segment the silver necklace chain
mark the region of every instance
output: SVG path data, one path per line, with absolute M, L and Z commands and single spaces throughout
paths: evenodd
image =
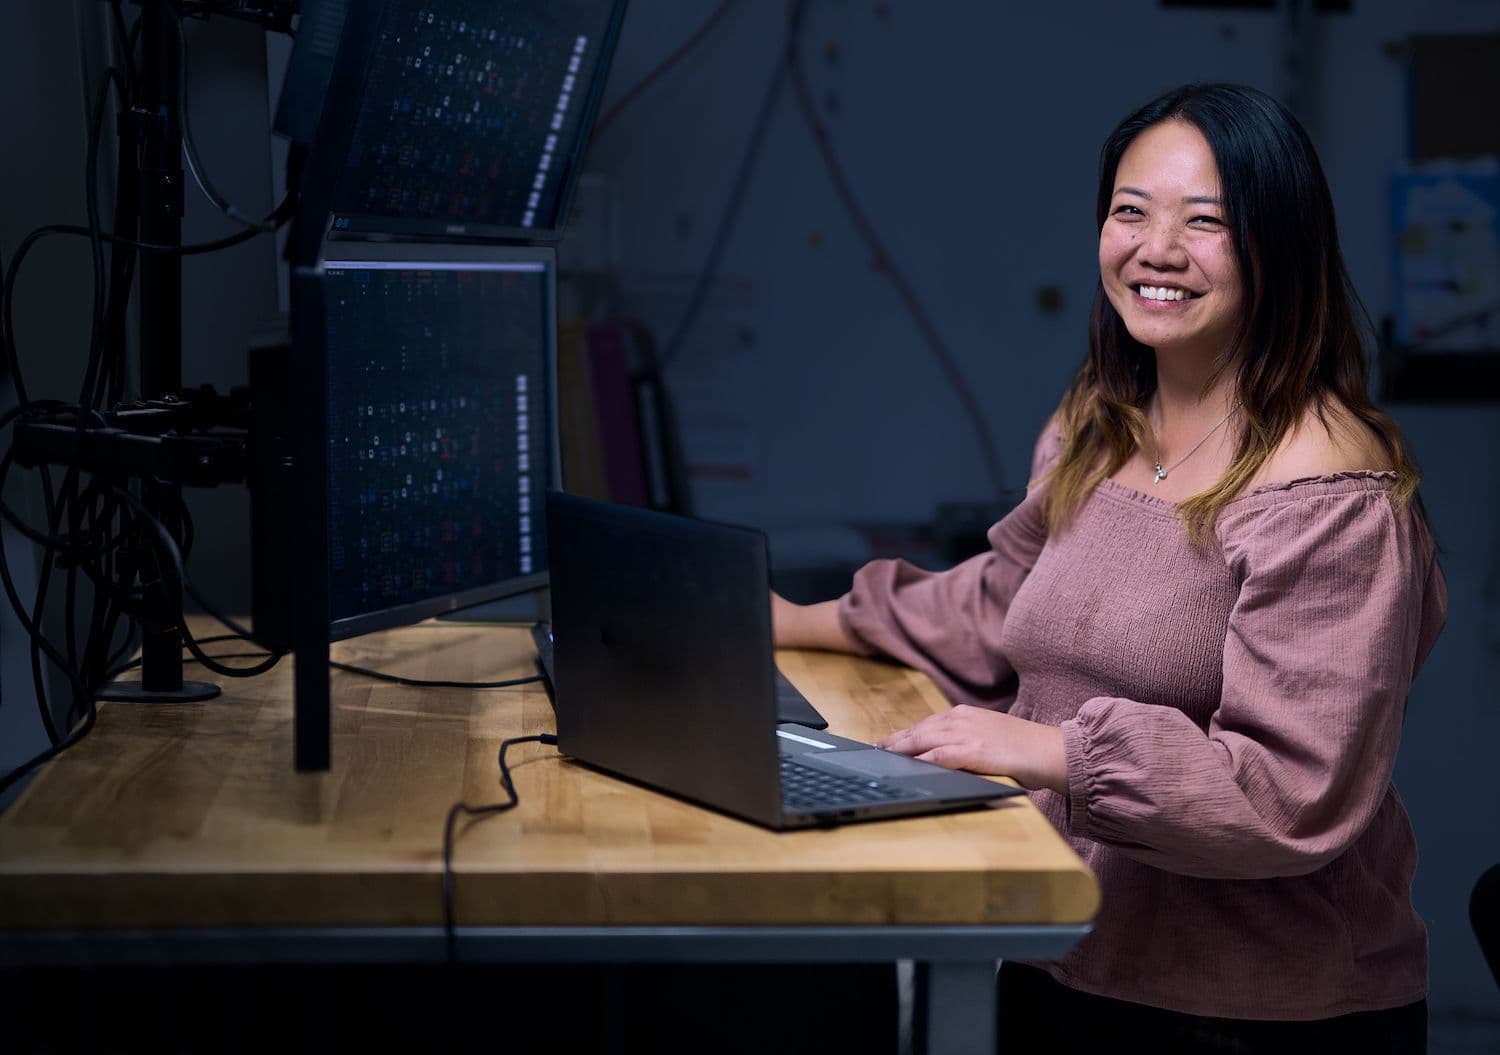
M 1153 449 L 1153 464 L 1155 472 L 1154 484 L 1165 480 L 1170 472 L 1175 470 L 1193 455 L 1212 436 L 1227 422 L 1240 407 L 1240 402 L 1236 401 L 1225 416 L 1216 424 L 1191 448 L 1180 458 L 1170 466 L 1164 468 L 1161 464 L 1153 427 L 1151 434 Z

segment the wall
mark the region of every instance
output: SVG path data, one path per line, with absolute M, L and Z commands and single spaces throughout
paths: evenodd
M 801 37 L 808 75 L 853 189 L 941 332 L 991 430 L 1007 486 L 1023 485 L 1032 439 L 1083 352 L 1083 319 L 1095 282 L 1092 215 L 1097 145 L 1119 115 L 1162 88 L 1191 79 L 1234 79 L 1284 93 L 1285 16 L 1278 12 L 1165 11 L 1149 0 L 1041 5 L 813 0 Z M 840 207 L 788 89 L 782 88 L 708 307 L 667 378 L 684 408 L 700 461 L 740 465 L 749 475 L 697 481 L 701 512 L 768 526 L 784 557 L 813 544 L 841 560 L 857 556 L 861 542 L 841 529 L 854 522 L 926 522 L 938 503 L 991 498 L 973 430 L 916 329 Z M 1469 932 L 1465 906 L 1472 880 L 1500 856 L 1496 795 L 1485 781 L 1497 739 L 1497 542 L 1500 409 L 1392 406 L 1427 473 L 1425 495 L 1442 538 L 1453 600 L 1449 626 L 1413 692 L 1397 776 L 1423 849 L 1415 898 L 1431 928 L 1434 1010 L 1500 1017 L 1500 1001 Z M 611 180 L 624 298 L 665 336 L 675 325 L 709 244 L 784 37 L 785 4 L 738 3 L 712 37 L 597 140 L 588 167 Z M 1412 31 L 1500 29 L 1493 0 L 1355 1 L 1353 14 L 1318 16 L 1297 38 L 1317 73 L 1301 85 L 1337 201 L 1347 256 L 1360 289 L 1377 315 L 1390 305 L 1385 222 L 1385 173 L 1403 151 L 1402 71 L 1382 47 Z M 83 122 L 73 6 L 7 3 L 0 12 L 0 90 L 27 103 L 7 112 L 10 162 L 0 167 L 0 246 L 7 255 L 34 224 L 82 221 Z M 221 21 L 195 29 L 194 106 L 201 149 L 222 189 L 238 202 L 270 204 L 261 44 L 251 30 Z M 275 262 L 266 239 L 186 268 L 185 380 L 226 386 L 243 380 L 244 347 L 255 321 L 275 309 Z M 16 326 L 34 395 L 66 395 L 75 386 L 85 339 L 87 257 L 80 245 L 44 244 L 25 270 Z M 202 543 L 191 572 L 226 608 L 245 607 L 247 541 L 242 490 L 194 495 Z M 697 26 L 710 4 L 633 0 L 610 87 L 615 98 Z M 5 752 L 25 735 L 10 723 L 28 692 L 5 667 Z M 189 198 L 188 237 L 208 237 L 225 229 L 201 199 Z M 1041 285 L 1062 293 L 1056 314 L 1038 308 Z M 7 623 L 0 635 L 8 656 L 16 638 Z

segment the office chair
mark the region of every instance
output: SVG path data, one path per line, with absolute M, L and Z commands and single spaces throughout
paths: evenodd
M 1479 944 L 1495 980 L 1500 986 L 1500 863 L 1484 873 L 1477 881 L 1472 891 L 1469 908 L 1471 924 Z

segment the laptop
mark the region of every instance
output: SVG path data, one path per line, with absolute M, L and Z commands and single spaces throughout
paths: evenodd
M 548 492 L 547 511 L 557 732 L 560 750 L 587 765 L 774 829 L 796 829 L 973 807 L 1024 792 L 1020 789 L 890 752 L 806 726 L 777 722 L 767 546 L 759 531 Z

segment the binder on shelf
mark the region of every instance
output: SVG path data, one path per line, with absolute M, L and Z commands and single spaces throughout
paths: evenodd
M 562 480 L 567 491 L 573 494 L 603 500 L 610 496 L 604 473 L 587 340 L 587 325 L 580 320 L 564 320 L 559 323 L 557 377 Z
M 560 324 L 558 343 L 558 398 L 564 483 L 569 493 L 643 507 L 680 512 L 688 511 L 683 462 L 670 400 L 657 369 L 651 332 L 642 322 L 629 319 L 612 319 L 591 324 L 571 319 Z
M 634 389 L 634 371 L 631 359 L 632 345 L 621 322 L 610 321 L 594 324 L 588 328 L 587 342 L 601 462 L 609 500 L 633 506 L 647 506 L 648 500 L 637 406 Z
M 686 482 L 686 474 L 678 430 L 669 393 L 662 381 L 650 330 L 638 320 L 626 320 L 624 324 L 634 349 L 633 361 L 635 365 L 633 380 L 641 444 L 642 467 L 645 474 L 648 502 L 655 509 L 683 513 L 690 512 Z

